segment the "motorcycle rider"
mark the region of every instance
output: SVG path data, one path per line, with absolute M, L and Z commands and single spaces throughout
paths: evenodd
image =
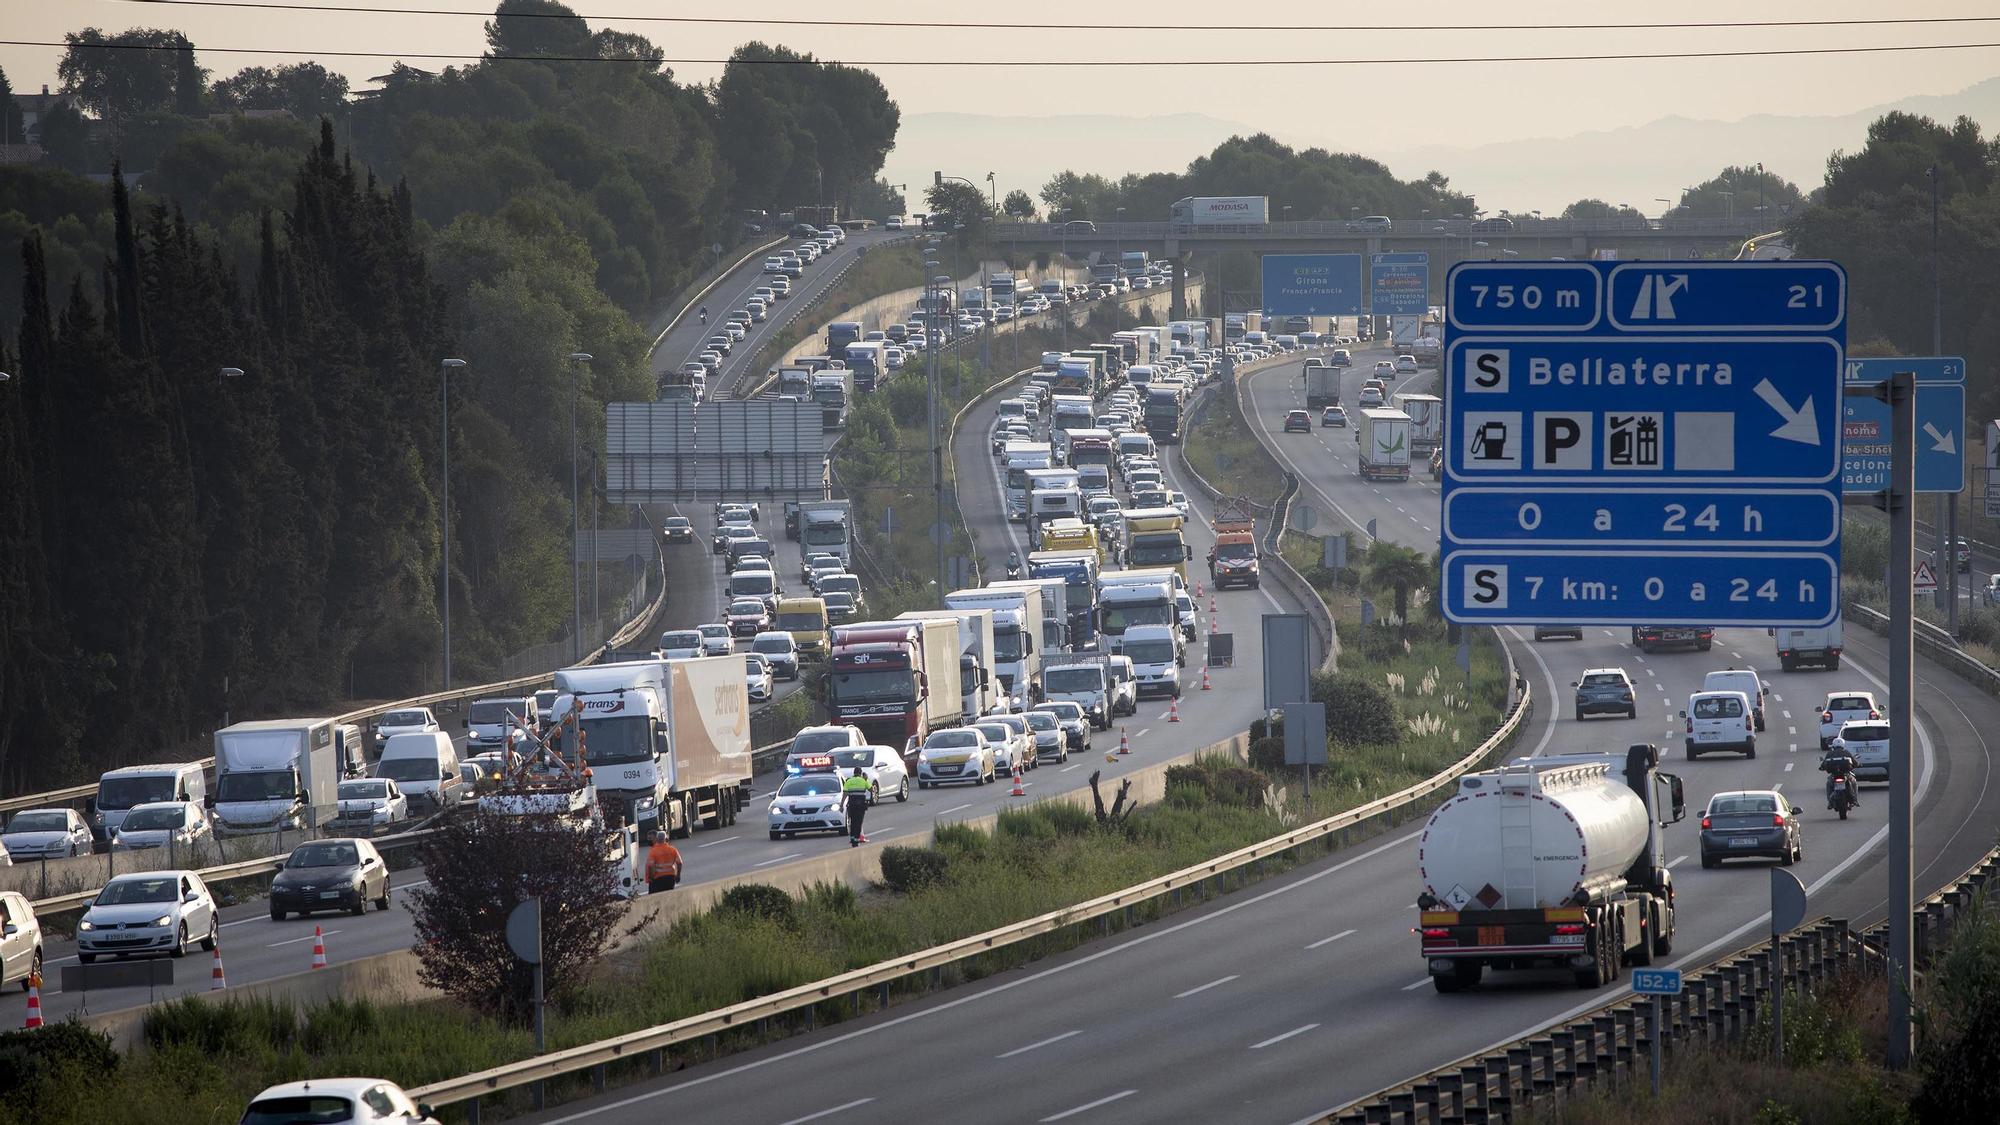
M 1019 579 L 1021 571 L 1021 565 L 1018 551 L 1010 551 L 1006 565 L 1006 575 L 1009 580 Z
M 1833 797 L 1835 780 L 1844 777 L 1850 803 L 1854 808 L 1859 808 L 1859 788 L 1854 772 L 1858 767 L 1858 760 L 1847 747 L 1843 739 L 1836 737 L 1820 760 L 1819 768 L 1828 774 L 1826 792 L 1830 806 Z
M 699 309 L 699 315 L 700 323 L 705 326 L 707 322 L 709 313 L 706 306 L 702 305 Z

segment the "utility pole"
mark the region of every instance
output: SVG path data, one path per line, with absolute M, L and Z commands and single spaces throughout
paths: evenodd
M 442 538 L 441 591 L 443 639 L 442 652 L 442 690 L 449 691 L 452 685 L 450 594 L 450 538 L 451 516 L 449 481 L 449 377 L 452 371 L 466 367 L 466 360 L 447 357 L 440 362 L 440 378 L 442 407 L 441 426 L 441 516 Z
M 1909 576 L 1914 554 L 1915 374 L 1899 371 L 1886 387 L 1891 407 L 1891 472 L 1886 493 L 1891 537 L 1890 559 L 1889 706 L 1891 761 L 1888 818 L 1888 920 L 1890 934 L 1888 997 L 1889 1015 L 1887 1054 L 1890 1067 L 1903 1070 L 1910 1065 L 1913 1047 L 1911 1002 L 1914 994 L 1913 949 L 1913 855 L 1912 846 L 1914 742 L 1913 734 L 1914 592 Z
M 945 541 L 941 533 L 943 508 L 942 487 L 942 447 L 940 439 L 938 398 L 941 369 L 942 339 L 935 339 L 928 349 L 927 409 L 934 506 L 932 526 L 928 529 L 936 548 L 936 566 L 935 579 L 939 598 L 946 592 Z M 933 274 L 940 264 L 927 253 L 937 249 L 934 243 L 928 246 L 924 266 L 927 277 L 933 278 L 933 283 L 950 281 L 949 275 Z
M 572 374 L 572 417 L 571 421 L 572 485 L 572 531 L 571 556 L 572 568 L 572 662 L 580 662 L 582 629 L 581 613 L 580 557 L 579 455 L 578 450 L 578 410 L 581 366 L 592 361 L 593 357 L 589 353 L 576 352 L 569 355 Z
M 1946 571 L 1946 580 L 1941 588 L 1947 599 L 1947 627 L 1956 636 L 1959 616 L 1957 551 L 1958 539 L 1957 517 L 1958 513 L 1957 495 L 1953 493 L 1939 493 L 1937 499 L 1944 518 L 1936 520 L 1938 532 L 1943 541 L 1943 547 L 1936 556 Z M 1931 192 L 1931 261 L 1933 280 L 1933 338 L 1932 355 L 1942 355 L 1942 304 L 1940 240 L 1940 178 L 1938 165 L 1932 164 L 1928 170 Z

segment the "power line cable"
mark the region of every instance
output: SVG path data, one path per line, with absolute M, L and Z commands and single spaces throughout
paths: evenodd
M 871 68 L 1065 68 L 1226 67 L 1373 67 L 1384 66 L 1633 61 L 1859 55 L 1908 52 L 1939 52 L 2000 48 L 2000 42 L 1980 42 L 1832 47 L 1799 47 L 1732 50 L 1385 58 L 1128 59 L 900 59 L 858 60 L 798 57 L 770 58 L 611 58 L 561 55 L 495 56 L 475 54 L 399 51 L 302 50 L 238 47 L 195 47 L 198 52 L 210 54 L 249 54 L 309 58 L 413 59 L 426 61 L 499 62 L 506 61 L 701 66 L 750 65 L 836 65 Z M 185 47 L 139 43 L 0 40 L 0 46 L 126 50 L 179 51 Z
M 1618 23 L 1452 24 L 1305 24 L 1277 27 L 1237 24 L 1136 25 L 1092 23 L 1036 23 L 969 21 L 804 19 L 746 16 L 583 15 L 565 12 L 506 12 L 505 19 L 580 19 L 594 23 L 622 22 L 709 25 L 745 25 L 820 28 L 1075 31 L 1316 32 L 1349 32 L 1662 30 L 1869 27 L 2000 22 L 2000 15 L 1783 20 L 1693 21 Z M 423 8 L 385 8 L 339 4 L 289 4 L 258 0 L 122 0 L 127 3 L 164 6 L 393 15 L 459 16 L 497 18 L 491 9 Z

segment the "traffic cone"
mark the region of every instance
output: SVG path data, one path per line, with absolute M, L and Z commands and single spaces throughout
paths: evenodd
M 1215 594 L 1211 593 L 1207 596 L 1209 601 L 1208 610 L 1212 620 L 1216 612 Z
M 1201 690 L 1206 691 L 1212 690 L 1208 667 L 1205 663 L 1202 670 L 1202 675 Z
M 1203 589 L 1203 582 L 1197 577 L 1195 596 L 1198 599 L 1204 596 Z
M 1013 770 L 1013 787 L 1010 793 L 1011 796 L 1020 797 L 1026 795 L 1022 780 L 1022 773 L 1020 765 L 1016 763 Z
M 1210 619 L 1210 628 L 1209 633 L 1211 637 L 1215 636 L 1218 631 L 1218 623 L 1216 618 L 1211 612 Z
M 1167 720 L 1170 723 L 1176 723 L 1180 722 L 1177 707 L 1178 697 L 1175 697 L 1170 700 L 1170 708 Z
M 27 1009 L 24 1029 L 36 1029 L 43 1026 L 43 1021 L 39 991 L 41 980 L 39 973 L 31 975 L 28 980 L 28 992 Z
M 225 990 L 227 986 L 219 942 L 213 952 L 211 980 L 211 991 Z
M 315 970 L 326 968 L 328 964 L 321 926 L 315 926 L 311 968 Z
M 1131 751 L 1128 738 L 1125 727 L 1121 726 L 1120 731 L 1120 741 L 1117 753 L 1120 755 L 1129 755 Z

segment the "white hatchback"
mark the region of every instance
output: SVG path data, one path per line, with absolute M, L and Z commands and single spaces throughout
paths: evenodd
M 1880 720 L 1885 716 L 1870 692 L 1860 691 L 1829 692 L 1820 712 L 1819 737 L 1821 751 L 1826 750 L 1848 722 Z

